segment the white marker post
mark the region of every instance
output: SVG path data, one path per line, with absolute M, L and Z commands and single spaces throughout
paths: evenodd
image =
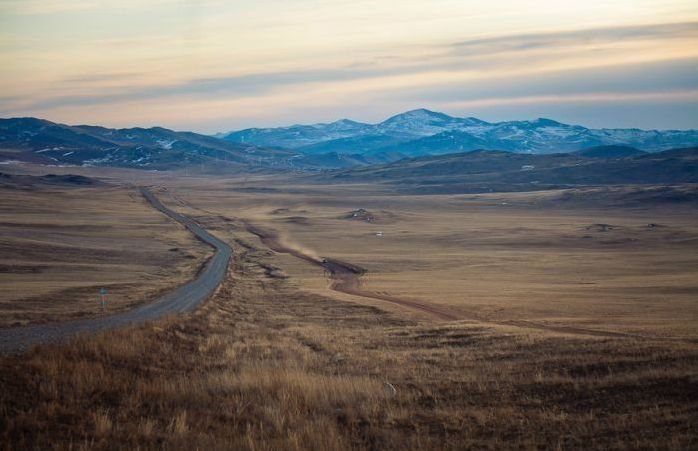
M 108 293 L 107 289 L 105 288 L 100 288 L 99 292 L 102 311 L 104 313 L 106 310 L 107 299 L 106 297 Z

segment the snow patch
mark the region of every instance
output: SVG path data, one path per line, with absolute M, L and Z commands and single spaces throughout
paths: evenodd
M 179 140 L 166 140 L 162 139 L 156 141 L 158 145 L 162 148 L 166 150 L 171 150 L 174 143 L 175 143 Z

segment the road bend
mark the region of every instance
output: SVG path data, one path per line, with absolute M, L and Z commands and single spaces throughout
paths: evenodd
M 106 316 L 55 323 L 12 328 L 0 329 L 0 354 L 21 353 L 34 344 L 57 342 L 76 335 L 100 332 L 124 326 L 155 320 L 164 316 L 191 311 L 214 292 L 225 277 L 232 254 L 232 250 L 229 245 L 212 235 L 190 218 L 167 208 L 160 201 L 149 189 L 143 187 L 139 190 L 152 207 L 180 223 L 200 240 L 214 248 L 216 252 L 205 264 L 197 277 L 162 296 L 155 301 L 125 312 Z

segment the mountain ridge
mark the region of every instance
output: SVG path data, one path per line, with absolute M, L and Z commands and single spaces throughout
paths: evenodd
M 226 141 L 290 149 L 306 154 L 332 153 L 345 154 L 401 154 L 405 157 L 420 155 L 438 155 L 481 148 L 499 149 L 520 153 L 543 154 L 578 151 L 586 148 L 606 146 L 628 146 L 651 152 L 681 147 L 688 147 L 698 144 L 698 130 L 645 130 L 634 128 L 615 129 L 609 128 L 593 129 L 578 125 L 572 125 L 545 118 L 523 121 L 507 121 L 491 123 L 474 117 L 459 118 L 421 108 L 398 114 L 376 124 L 368 124 L 344 119 L 327 124 L 294 125 L 286 127 L 246 129 L 229 133 L 222 137 Z M 330 126 L 344 121 L 349 122 L 353 126 L 339 130 Z M 444 139 L 452 132 L 450 142 Z
M 68 125 L 37 118 L 25 117 L 0 119 L 0 156 L 10 160 L 24 161 L 54 165 L 99 165 L 133 167 L 149 169 L 173 169 L 184 165 L 213 163 L 231 168 L 251 166 L 271 166 L 283 162 L 293 154 L 290 152 L 228 142 L 213 137 L 190 132 L 180 132 L 161 127 L 138 127 L 118 129 L 92 125 Z
M 305 144 L 297 149 L 228 141 L 211 136 L 159 127 L 110 128 L 93 125 L 65 125 L 38 118 L 20 118 L 0 119 L 0 160 L 31 162 L 50 165 L 117 166 L 156 170 L 181 168 L 196 165 L 220 172 L 252 169 L 317 170 L 373 166 L 411 158 L 452 154 L 477 150 L 496 150 L 527 155 L 573 154 L 578 157 L 603 159 L 640 156 L 646 153 L 637 146 L 622 144 L 605 144 L 608 136 L 628 141 L 639 133 L 656 148 L 660 143 L 679 142 L 667 148 L 693 147 L 698 141 L 698 131 L 669 131 L 663 133 L 676 133 L 680 139 L 672 140 L 658 132 L 633 129 L 587 129 L 581 126 L 571 126 L 543 117 L 530 121 L 510 121 L 493 124 L 474 118 L 454 118 L 444 114 L 422 109 L 393 116 L 376 125 L 344 120 L 321 124 L 293 126 L 279 129 L 252 129 L 257 136 L 282 132 L 282 138 L 300 140 Z M 522 152 L 518 145 L 527 142 L 532 135 L 545 148 Z

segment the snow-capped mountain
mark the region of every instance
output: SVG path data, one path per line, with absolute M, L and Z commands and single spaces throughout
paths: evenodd
M 396 115 L 376 125 L 375 129 L 383 133 L 395 136 L 405 135 L 410 137 L 419 136 L 431 136 L 445 131 L 458 130 L 462 130 L 468 128 L 476 129 L 481 126 L 492 125 L 475 118 L 455 118 L 442 113 L 433 112 L 425 109 L 419 109 Z
M 495 149 L 523 153 L 541 154 L 576 151 L 590 147 L 624 145 L 651 152 L 682 147 L 689 147 L 698 144 L 698 130 L 670 130 L 666 131 L 630 129 L 590 129 L 577 125 L 570 125 L 544 118 L 528 121 L 514 121 L 491 123 L 475 118 L 459 118 L 423 109 L 419 109 L 396 115 L 378 124 L 368 124 L 351 121 L 346 119 L 328 124 L 298 125 L 283 128 L 249 129 L 228 134 L 223 139 L 233 142 L 294 149 L 307 154 L 334 152 L 342 154 L 397 155 L 409 156 L 434 155 L 481 149 Z
M 422 109 L 397 115 L 377 124 L 367 124 L 344 119 L 327 124 L 301 125 L 269 129 L 250 129 L 229 134 L 222 139 L 189 132 L 179 132 L 159 127 L 118 129 L 84 125 L 70 126 L 34 118 L 0 119 L 0 162 L 25 161 L 53 165 L 84 165 L 123 166 L 150 169 L 174 169 L 189 165 L 206 166 L 224 171 L 252 168 L 271 169 L 311 170 L 388 163 L 408 157 L 439 155 L 485 149 L 528 154 L 549 154 L 595 148 L 592 154 L 601 159 L 617 154 L 617 146 L 631 147 L 639 151 L 655 152 L 668 149 L 698 146 L 698 130 L 649 131 L 634 129 L 591 129 L 544 119 L 490 123 L 474 118 L 458 118 Z

